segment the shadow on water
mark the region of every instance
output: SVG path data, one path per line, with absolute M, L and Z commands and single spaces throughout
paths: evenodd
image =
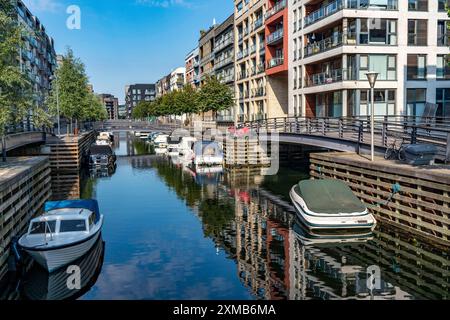
M 104 264 L 97 281 L 81 298 L 86 299 L 449 299 L 449 260 L 445 250 L 433 247 L 411 238 L 406 234 L 387 226 L 379 225 L 373 234 L 363 236 L 329 235 L 312 235 L 297 223 L 288 196 L 289 188 L 299 180 L 308 178 L 307 173 L 284 169 L 276 176 L 262 176 L 249 172 L 232 172 L 212 171 L 203 173 L 183 166 L 177 161 L 154 155 L 135 155 L 148 149 L 133 137 L 121 134 L 115 150 L 131 157 L 119 157 L 117 170 L 113 175 L 83 177 L 80 181 L 80 193 L 83 198 L 96 197 L 105 216 L 103 238 L 107 244 Z M 37 297 L 58 297 L 57 293 L 47 293 Z

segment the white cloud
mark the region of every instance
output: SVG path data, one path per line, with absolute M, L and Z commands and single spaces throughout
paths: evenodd
M 165 8 L 178 7 L 185 7 L 189 8 L 193 5 L 187 0 L 136 0 L 137 5 L 138 4 L 143 5 L 151 7 Z
M 25 4 L 30 10 L 32 13 L 37 12 L 55 12 L 59 10 L 62 10 L 63 7 L 61 3 L 60 3 L 56 0 L 23 0 Z

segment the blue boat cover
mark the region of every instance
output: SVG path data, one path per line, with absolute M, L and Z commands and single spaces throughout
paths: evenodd
M 68 208 L 85 209 L 89 210 L 95 213 L 95 224 L 100 220 L 100 215 L 99 208 L 97 200 L 89 199 L 85 200 L 72 200 L 54 201 L 50 201 L 45 203 L 44 210 L 46 212 L 53 210 Z

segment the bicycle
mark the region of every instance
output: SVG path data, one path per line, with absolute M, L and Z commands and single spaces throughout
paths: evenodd
M 392 143 L 386 150 L 384 158 L 387 160 L 395 160 L 404 161 L 406 160 L 405 151 L 405 145 L 404 140 L 403 138 L 400 145 L 398 149 L 397 146 L 397 139 L 392 142 Z

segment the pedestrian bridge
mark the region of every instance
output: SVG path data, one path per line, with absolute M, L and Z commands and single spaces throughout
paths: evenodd
M 243 123 L 260 134 L 263 139 L 271 140 L 273 135 L 264 133 L 278 132 L 280 143 L 298 144 L 315 146 L 337 151 L 354 152 L 358 153 L 370 150 L 371 142 L 371 128 L 370 117 L 322 118 L 285 117 L 283 118 L 275 118 Z M 402 142 L 414 144 L 419 143 L 436 145 L 438 149 L 438 160 L 450 162 L 450 119 L 423 118 L 396 116 L 394 117 L 377 117 L 374 121 L 374 142 L 376 154 L 384 154 L 386 148 L 390 147 L 395 143 L 398 147 Z
M 41 131 L 35 131 L 31 132 L 25 132 L 10 134 L 6 135 L 5 140 L 5 146 L 2 145 L 2 149 L 6 150 L 7 152 L 24 147 L 37 144 L 42 144 L 46 142 L 46 133 Z

